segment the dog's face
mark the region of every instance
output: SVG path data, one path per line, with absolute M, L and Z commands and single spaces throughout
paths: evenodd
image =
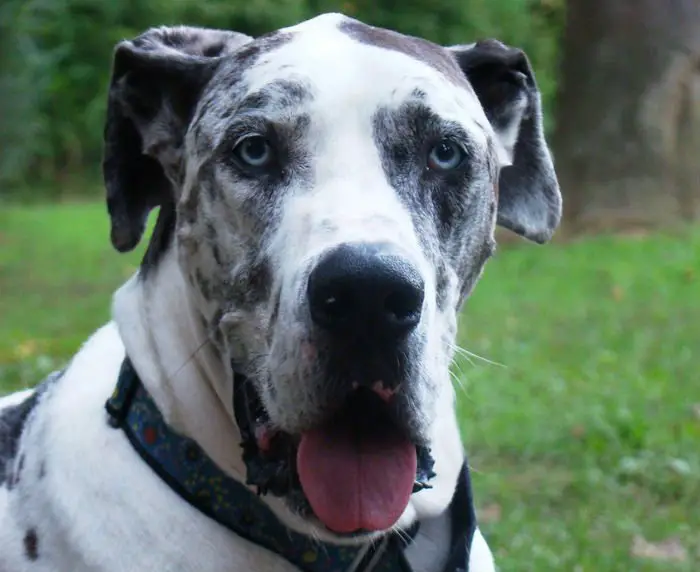
M 430 476 L 429 450 L 435 448 L 435 425 L 443 415 L 453 415 L 449 370 L 459 309 L 493 250 L 496 221 L 538 243 L 548 239 L 559 222 L 561 201 L 551 159 L 543 138 L 539 94 L 529 65 L 523 53 L 493 41 L 449 48 L 369 26 L 338 15 L 326 15 L 255 40 L 241 34 L 188 28 L 156 29 L 117 47 L 108 114 L 105 171 L 114 245 L 128 251 L 139 242 L 148 210 L 159 205 L 162 211 L 141 272 L 145 281 L 161 251 L 173 244 L 213 343 L 248 383 L 244 399 L 257 401 L 248 426 L 260 456 L 293 458 L 284 476 L 291 485 L 283 491 L 298 510 L 307 502 L 325 526 L 339 533 L 389 529 L 405 509 L 417 475 Z M 381 506 L 380 514 L 358 505 Z

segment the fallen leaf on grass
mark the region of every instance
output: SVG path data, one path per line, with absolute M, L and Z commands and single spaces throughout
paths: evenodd
M 687 460 L 679 458 L 673 458 L 668 461 L 668 465 L 671 470 L 677 474 L 682 476 L 686 476 L 692 474 L 692 468 L 690 464 Z
M 582 439 L 585 435 L 586 437 L 587 430 L 586 432 L 586 427 L 582 425 L 574 425 L 571 429 L 570 431 L 572 436 L 573 437 L 577 439 Z
M 659 542 L 651 542 L 638 535 L 633 538 L 631 550 L 631 555 L 636 558 L 660 561 L 668 561 L 685 562 L 688 557 L 687 552 L 678 539 L 674 538 L 669 538 Z
M 629 228 L 621 230 L 615 234 L 619 236 L 630 239 L 637 240 L 647 238 L 650 234 L 650 230 L 646 228 L 632 225 Z
M 698 420 L 700 420 L 700 403 L 696 403 L 691 406 L 692 413 Z
M 31 356 L 35 353 L 37 349 L 37 345 L 36 341 L 32 340 L 28 340 L 22 343 L 21 343 L 15 347 L 15 353 L 17 357 L 21 359 L 25 359 Z
M 613 287 L 611 293 L 613 299 L 618 302 L 622 300 L 624 296 L 624 292 L 623 288 L 617 285 Z
M 481 508 L 478 512 L 478 518 L 479 522 L 486 524 L 495 523 L 501 520 L 501 505 L 494 503 L 492 503 Z

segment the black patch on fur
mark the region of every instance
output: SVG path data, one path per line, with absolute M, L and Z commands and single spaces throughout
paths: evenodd
M 14 471 L 8 470 L 10 473 L 8 477 L 7 484 L 7 489 L 11 490 L 20 482 L 22 473 L 24 468 L 25 459 L 25 455 L 21 454 L 18 460 L 16 469 Z
M 436 299 L 438 308 L 441 312 L 446 310 L 447 290 L 449 284 L 446 264 L 441 260 L 436 270 Z
M 217 232 L 215 227 L 212 222 L 208 221 L 205 224 L 205 234 L 206 238 L 210 243 L 215 244 L 217 243 Z
M 219 246 L 216 242 L 212 242 L 211 245 L 212 251 L 212 255 L 217 265 L 221 266 L 223 263 L 223 259 L 221 253 L 220 247 Z
M 268 83 L 258 91 L 246 95 L 237 106 L 238 113 L 248 113 L 256 111 L 263 111 L 273 105 L 276 109 L 291 108 L 299 105 L 308 99 L 311 95 L 310 87 L 299 81 L 293 81 L 285 79 L 282 79 Z
M 205 332 L 209 332 L 209 330 L 210 326 L 208 321 L 203 315 L 199 315 L 200 324 L 203 329 Z
M 281 294 L 279 290 L 278 290 L 275 295 L 271 313 L 267 330 L 267 343 L 271 346 L 273 339 L 275 329 L 279 314 L 281 302 Z M 270 387 L 273 387 L 273 384 L 270 384 Z
M 283 46 L 293 38 L 293 33 L 275 31 L 263 35 L 257 38 L 252 42 L 242 47 L 234 56 L 235 65 L 239 71 L 248 69 L 256 64 L 260 57 Z
M 212 281 L 203 274 L 198 267 L 195 271 L 195 280 L 198 287 L 203 297 L 208 301 L 212 300 L 215 294 L 213 286 Z
M 26 557 L 31 561 L 36 561 L 38 558 L 38 538 L 35 528 L 30 528 L 26 533 L 23 540 L 24 548 Z
M 377 47 L 402 53 L 426 64 L 439 71 L 453 83 L 469 88 L 463 74 L 448 51 L 443 47 L 421 38 L 405 35 L 386 29 L 370 26 L 359 21 L 347 18 L 339 26 L 340 30 L 360 43 L 371 45 Z
M 12 488 L 16 483 L 16 479 L 13 475 L 13 462 L 17 454 L 20 439 L 27 420 L 29 416 L 35 408 L 40 396 L 38 389 L 23 402 L 0 411 L 0 484 L 7 482 L 8 488 Z
M 269 299 L 272 283 L 272 271 L 268 260 L 262 260 L 251 265 L 245 275 L 245 286 L 242 287 L 245 293 L 246 305 L 253 306 Z
M 480 274 L 481 270 L 490 257 L 494 254 L 496 246 L 495 240 L 490 237 L 486 240 L 478 241 L 474 241 L 471 250 L 472 254 L 470 260 L 462 262 L 458 267 L 459 277 L 463 278 L 457 302 L 458 309 L 473 289 Z
M 152 271 L 159 263 L 169 246 L 173 236 L 176 224 L 176 215 L 175 206 L 170 199 L 161 205 L 153 232 L 147 248 L 141 262 L 139 278 L 145 280 Z
M 21 403 L 0 410 L 0 485 L 6 483 L 8 488 L 12 488 L 17 484 L 23 464 L 23 455 L 20 460 L 18 470 L 13 474 L 14 461 L 17 454 L 20 440 L 29 417 L 34 410 L 40 398 L 46 390 L 62 376 L 63 371 L 52 374 L 36 388 L 34 392 Z

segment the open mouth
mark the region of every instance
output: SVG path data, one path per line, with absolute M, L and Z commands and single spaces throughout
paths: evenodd
M 379 393 L 367 388 L 354 389 L 340 408 L 332 412 L 325 421 L 299 435 L 291 435 L 273 427 L 251 382 L 236 374 L 234 405 L 236 417 L 243 439 L 243 458 L 247 468 L 247 484 L 256 486 L 260 494 L 270 494 L 287 497 L 301 514 L 308 517 L 314 516 L 330 531 L 343 535 L 353 535 L 386 530 L 395 524 L 404 511 L 412 494 L 430 486 L 428 482 L 434 475 L 433 468 L 434 462 L 427 448 L 416 445 L 393 419 L 389 406 Z

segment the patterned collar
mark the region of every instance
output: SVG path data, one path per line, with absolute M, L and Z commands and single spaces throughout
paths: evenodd
M 281 556 L 304 572 L 412 572 L 403 552 L 419 529 L 417 525 L 406 535 L 391 534 L 379 543 L 372 543 L 365 546 L 340 546 L 328 543 L 321 543 L 287 528 L 257 496 L 242 484 L 226 475 L 206 454 L 196 442 L 175 432 L 167 425 L 152 399 L 143 386 L 128 357 L 123 362 L 115 390 L 105 406 L 112 426 L 123 430 L 135 450 L 163 481 L 182 498 L 198 510 L 238 535 Z M 448 564 L 443 572 L 468 572 L 468 553 L 476 526 L 468 471 L 465 462 L 457 489 L 451 505 L 452 519 L 452 548 Z

